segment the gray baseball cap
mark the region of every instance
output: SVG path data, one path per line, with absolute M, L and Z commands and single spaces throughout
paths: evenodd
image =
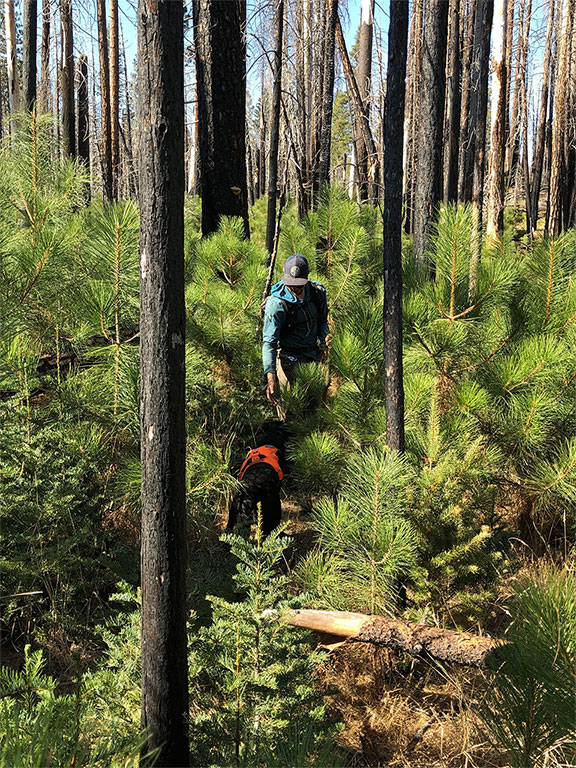
M 294 254 L 285 260 L 282 280 L 285 285 L 290 286 L 300 286 L 304 285 L 308 282 L 309 268 L 308 262 L 304 256 L 300 254 Z

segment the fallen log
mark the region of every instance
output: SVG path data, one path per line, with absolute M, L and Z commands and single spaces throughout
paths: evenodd
M 382 646 L 393 650 L 402 651 L 414 656 L 424 656 L 443 661 L 478 667 L 493 666 L 498 660 L 498 649 L 502 647 L 503 642 L 488 637 L 407 622 L 382 616 L 373 616 L 357 613 L 302 609 L 287 619 L 288 624 L 375 645 Z

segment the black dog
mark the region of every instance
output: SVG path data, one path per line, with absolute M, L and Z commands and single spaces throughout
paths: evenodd
M 240 514 L 252 521 L 257 519 L 257 504 L 261 503 L 262 517 L 262 534 L 267 535 L 280 524 L 281 514 L 280 489 L 285 470 L 284 448 L 288 435 L 288 431 L 284 423 L 279 421 L 270 421 L 262 425 L 256 436 L 257 448 L 250 451 L 240 470 L 238 477 L 241 487 L 234 495 L 230 504 L 227 531 L 232 531 Z

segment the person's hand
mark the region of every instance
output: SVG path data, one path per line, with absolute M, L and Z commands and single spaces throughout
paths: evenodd
M 267 399 L 270 403 L 274 405 L 278 403 L 278 398 L 276 392 L 276 375 L 273 373 L 267 373 L 266 395 Z
M 327 361 L 328 355 L 330 348 L 332 340 L 332 335 L 328 334 L 325 339 L 320 345 L 320 359 L 323 363 Z

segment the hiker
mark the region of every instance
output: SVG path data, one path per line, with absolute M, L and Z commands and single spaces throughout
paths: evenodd
M 328 315 L 326 291 L 323 285 L 309 279 L 309 267 L 306 258 L 300 254 L 294 254 L 285 261 L 282 279 L 273 286 L 265 307 L 262 351 L 264 371 L 266 379 L 266 397 L 271 404 L 278 406 L 278 385 L 289 386 L 294 384 L 297 368 L 300 364 L 323 361 L 329 340 Z

